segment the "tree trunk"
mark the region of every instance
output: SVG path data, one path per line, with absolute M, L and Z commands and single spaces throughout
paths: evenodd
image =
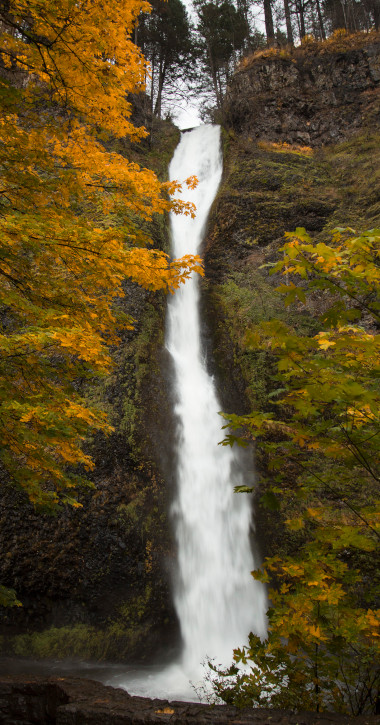
M 162 86 L 159 79 L 159 86 L 156 101 L 154 108 L 154 114 L 157 118 L 161 119 L 161 113 L 162 93 Z
M 271 0 L 264 0 L 264 4 L 265 26 L 266 30 L 267 42 L 268 46 L 275 46 L 275 40 L 273 20 L 271 4 Z
M 347 30 L 348 29 L 347 18 L 346 8 L 346 4 L 344 0 L 341 0 L 341 3 L 340 3 L 342 11 L 342 15 L 344 24 L 342 27 L 343 27 Z
M 324 27 L 322 14 L 321 10 L 320 1 L 316 0 L 316 4 L 318 19 L 322 41 L 326 39 L 326 35 Z
M 154 107 L 154 115 L 160 119 L 161 119 L 161 109 L 162 89 L 163 85 L 162 70 L 162 59 L 160 58 L 158 69 L 158 85 L 156 101 Z
M 291 23 L 290 12 L 289 4 L 288 0 L 283 0 L 287 32 L 287 40 L 289 44 L 294 45 L 294 39 L 292 27 Z
M 209 60 L 211 75 L 218 109 L 221 109 L 222 105 L 222 99 L 219 92 L 217 74 L 211 49 L 209 42 L 207 42 L 207 45 Z
M 301 32 L 299 16 L 298 10 L 296 5 L 295 15 L 296 13 L 296 18 L 298 29 L 298 34 L 301 39 Z
M 237 7 L 241 12 L 244 18 L 244 22 L 246 27 L 246 39 L 245 43 L 246 43 L 248 48 L 251 48 L 250 35 L 250 25 L 248 17 L 248 13 L 249 3 L 245 0 L 237 0 Z
M 304 10 L 303 4 L 302 1 L 298 1 L 296 5 L 298 13 L 300 29 L 300 36 L 301 40 L 305 37 L 306 33 L 305 27 Z
M 165 80 L 167 65 L 168 64 L 161 59 L 160 60 L 158 72 L 158 89 L 156 101 L 154 111 L 154 115 L 161 119 L 162 109 L 162 95 L 163 87 Z
M 150 98 L 151 112 L 153 116 L 154 100 L 154 89 L 155 69 L 155 59 L 153 56 L 150 63 L 151 67 L 151 87 Z
M 380 29 L 380 1 L 378 0 L 374 0 L 373 9 L 373 18 L 376 31 Z

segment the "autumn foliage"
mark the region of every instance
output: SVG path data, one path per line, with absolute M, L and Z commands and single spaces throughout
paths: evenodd
M 193 215 L 193 205 L 169 198 L 180 186 L 175 183 L 161 183 L 151 170 L 141 168 L 112 150 L 112 140 L 123 137 L 138 142 L 147 132 L 131 124 L 130 94 L 144 90 L 145 61 L 131 38 L 138 13 L 149 11 L 149 5 L 141 0 L 121 0 L 115 4 L 105 0 L 13 0 L 3 4 L 0 13 L 0 165 L 0 224 L 1 332 L 0 336 L 1 408 L 0 428 L 2 464 L 13 481 L 24 488 L 33 502 L 49 506 L 61 500 L 77 504 L 72 492 L 83 480 L 77 468 L 91 469 L 92 463 L 80 445 L 90 430 L 110 430 L 102 411 L 88 405 L 81 395 L 79 382 L 107 372 L 111 364 L 107 345 L 117 342 L 117 330 L 123 325 L 132 326 L 132 320 L 118 313 L 117 299 L 123 295 L 123 282 L 127 277 L 149 290 L 173 291 L 194 270 L 201 271 L 199 259 L 190 257 L 172 261 L 162 252 L 148 248 L 152 242 L 144 229 L 154 214 L 171 210 Z
M 314 710 L 333 710 L 353 713 L 378 712 L 380 687 L 380 611 L 377 607 L 379 585 L 376 561 L 380 538 L 379 493 L 379 368 L 380 338 L 378 331 L 380 316 L 379 281 L 380 229 L 357 233 L 352 229 L 336 229 L 328 241 L 315 243 L 301 227 L 287 236 L 281 257 L 272 270 L 283 275 L 284 282 L 278 289 L 284 296 L 285 305 L 307 309 L 318 301 L 321 311 L 318 333 L 308 336 L 277 319 L 259 324 L 247 332 L 246 348 L 266 350 L 276 361 L 278 386 L 271 394 L 273 412 L 255 410 L 248 416 L 226 416 L 233 431 L 223 443 L 228 444 L 255 439 L 269 462 L 261 505 L 284 513 L 287 536 L 295 538 L 292 549 L 264 560 L 263 570 L 252 574 L 270 585 L 269 631 L 265 642 L 251 634 L 248 646 L 235 651 L 235 661 L 252 667 L 241 670 L 235 665 L 216 680 L 215 688 L 225 701 L 243 705 L 255 704 Z

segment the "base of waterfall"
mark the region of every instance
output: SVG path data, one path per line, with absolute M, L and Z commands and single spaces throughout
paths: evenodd
M 178 660 L 165 665 L 161 663 L 148 665 L 105 662 L 92 662 L 76 659 L 44 659 L 38 660 L 30 658 L 6 657 L 0 657 L 0 679 L 5 676 L 17 678 L 27 676 L 46 678 L 52 677 L 77 678 L 99 681 L 103 685 L 122 689 L 133 696 L 208 703 L 215 700 L 210 679 L 210 669 L 207 663 L 193 667 Z
M 294 713 L 289 711 L 256 709 L 238 709 L 230 706 L 201 704 L 135 697 L 122 690 L 105 686 L 98 682 L 79 678 L 52 677 L 0 676 L 0 725 L 77 725 L 81 723 L 88 725 L 142 725 L 166 722 L 176 725 L 331 725 L 377 725 L 378 716 L 360 716 L 355 718 L 344 715 L 308 712 Z
M 114 676 L 107 680 L 106 684 L 123 688 L 131 695 L 154 698 L 164 698 L 168 700 L 185 700 L 189 702 L 207 702 L 212 695 L 211 687 L 207 688 L 204 681 L 205 672 L 203 667 L 189 669 L 178 663 L 174 663 L 164 668 L 160 667 L 153 667 L 140 669 L 118 676 Z

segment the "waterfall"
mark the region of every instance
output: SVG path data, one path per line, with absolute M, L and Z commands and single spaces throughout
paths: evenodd
M 178 571 L 175 589 L 175 604 L 179 618 L 184 647 L 182 660 L 185 668 L 192 672 L 206 656 L 228 665 L 232 660 L 232 649 L 246 642 L 248 633 L 253 630 L 260 635 L 265 634 L 265 593 L 261 584 L 255 581 L 250 574 L 255 565 L 250 544 L 251 503 L 247 495 L 233 493 L 234 486 L 245 483 L 237 450 L 218 445 L 224 435 L 221 427 L 223 422 L 218 413 L 221 407 L 216 394 L 214 382 L 206 369 L 200 336 L 199 301 L 199 278 L 194 276 L 169 300 L 168 309 L 167 347 L 172 357 L 175 374 L 176 413 L 178 418 L 178 450 L 177 495 L 173 507 L 178 553 Z M 171 179 L 185 178 L 194 173 L 198 178 L 198 187 L 191 193 L 183 193 L 195 203 L 197 210 L 196 219 L 172 214 L 171 222 L 173 255 L 179 257 L 187 253 L 199 254 L 210 207 L 215 197 L 222 174 L 219 126 L 203 126 L 184 134 L 171 162 L 169 171 Z
M 195 274 L 169 299 L 166 346 L 172 358 L 174 373 L 175 412 L 177 420 L 177 491 L 172 510 L 178 552 L 174 596 L 183 642 L 181 661 L 144 680 L 144 688 L 125 685 L 130 693 L 186 699 L 195 698 L 188 681 L 198 682 L 204 674 L 202 664 L 208 657 L 218 664 L 229 665 L 232 661 L 233 649 L 246 643 L 250 630 L 261 636 L 266 632 L 266 596 L 264 586 L 253 579 L 250 573 L 255 567 L 250 538 L 252 525 L 250 496 L 243 494 L 234 494 L 234 486 L 250 483 L 238 450 L 218 445 L 224 436 L 223 421 L 218 413 L 221 409 L 213 379 L 207 371 L 201 342 L 199 303 L 199 276 Z M 195 173 L 199 183 L 195 190 L 184 190 L 183 197 L 194 202 L 197 209 L 196 218 L 172 214 L 171 221 L 173 252 L 174 257 L 199 253 L 210 207 L 215 197 L 222 174 L 219 127 L 206 125 L 183 134 L 170 165 L 170 179 L 183 179 Z

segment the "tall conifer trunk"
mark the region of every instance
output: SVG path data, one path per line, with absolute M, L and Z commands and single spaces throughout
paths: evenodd
M 274 46 L 275 42 L 274 28 L 272 11 L 271 4 L 271 0 L 264 0 L 265 27 L 266 29 L 267 42 L 268 46 Z
M 320 3 L 319 0 L 316 0 L 316 4 L 318 19 L 322 41 L 326 39 L 326 34 L 324 28 L 323 20 Z
M 304 8 L 302 1 L 303 0 L 298 0 L 296 7 L 297 11 L 297 15 L 299 22 L 300 35 L 301 39 L 305 37 L 306 33 L 305 27 Z
M 287 32 L 287 39 L 289 44 L 294 45 L 294 39 L 292 27 L 291 23 L 290 12 L 289 4 L 288 0 L 284 0 L 284 8 L 286 24 Z

